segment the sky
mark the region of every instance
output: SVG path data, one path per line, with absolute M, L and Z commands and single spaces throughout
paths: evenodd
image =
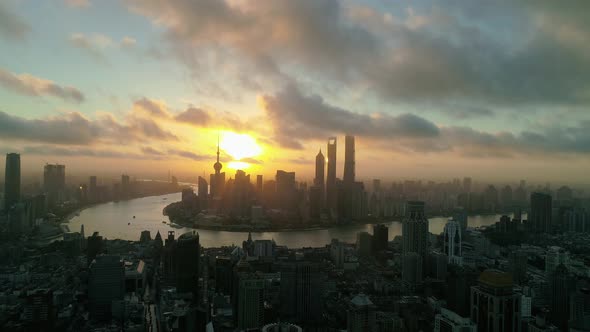
M 129 173 L 137 177 L 166 175 L 169 171 L 183 178 L 212 173 L 218 136 L 221 142 L 221 160 L 230 175 L 242 166 L 249 173 L 273 176 L 277 169 L 296 171 L 299 179 L 312 179 L 315 156 L 331 136 L 338 137 L 338 176 L 342 176 L 344 134 L 356 135 L 357 176 L 362 179 L 444 179 L 466 176 L 488 180 L 516 181 L 521 178 L 543 182 L 587 183 L 590 166 L 590 39 L 590 1 L 525 0 L 521 1 L 419 0 L 297 0 L 164 0 L 0 0 L 0 152 L 21 152 L 23 173 L 40 174 L 44 163 L 65 163 L 69 174 Z

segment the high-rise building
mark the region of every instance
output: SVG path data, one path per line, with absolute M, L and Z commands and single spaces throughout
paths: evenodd
M 552 322 L 562 331 L 567 331 L 567 325 L 570 314 L 570 295 L 575 289 L 575 280 L 568 270 L 565 265 L 561 264 L 556 267 L 556 269 L 549 275 L 550 303 L 550 317 Z
M 440 313 L 435 315 L 435 323 L 434 332 L 477 332 L 477 326 L 471 319 L 462 317 L 456 313 L 450 310 L 444 308 L 440 308 Z
M 358 254 L 361 256 L 367 257 L 371 255 L 372 255 L 373 243 L 373 236 L 367 232 L 358 232 L 357 235 L 356 245 Z
M 415 252 L 425 257 L 428 252 L 428 220 L 425 215 L 425 206 L 424 202 L 418 201 L 408 201 L 405 206 L 405 215 L 402 224 L 403 253 Z
M 252 187 L 249 173 L 248 175 L 242 170 L 237 170 L 233 184 L 230 191 L 230 186 L 228 181 L 228 187 L 227 191 L 231 192 L 231 212 L 234 216 L 241 217 L 246 217 L 246 218 L 251 216 L 252 196 Z
M 64 200 L 65 190 L 65 166 L 57 164 L 46 164 L 44 168 L 44 190 L 47 195 L 48 206 L 52 207 L 56 204 Z
M 302 261 L 300 262 L 288 262 L 281 264 L 280 268 L 281 276 L 280 288 L 281 316 L 290 320 L 307 323 L 316 322 L 321 319 L 323 310 L 323 302 L 321 298 L 323 290 L 322 287 L 322 277 L 319 265 L 316 263 Z
M 345 135 L 345 158 L 344 167 L 343 180 L 345 184 L 351 184 L 355 182 L 355 137 L 351 135 Z
M 118 255 L 99 255 L 90 266 L 90 270 L 88 282 L 88 301 L 90 316 L 95 320 L 105 321 L 111 319 L 111 313 L 112 302 L 118 300 L 122 300 L 125 292 L 125 270 L 123 262 Z
M 131 193 L 131 186 L 130 179 L 129 175 L 123 174 L 121 177 L 121 198 L 126 199 L 130 197 Z
M 470 193 L 472 188 L 472 181 L 471 177 L 465 177 L 463 180 L 463 192 L 468 193 Z
M 260 174 L 256 176 L 256 188 L 257 194 L 260 196 L 262 194 L 263 188 L 263 175 L 260 175 Z
M 375 306 L 368 296 L 362 293 L 357 295 L 350 301 L 347 313 L 347 332 L 372 332 L 376 331 L 376 319 Z
M 443 250 L 448 259 L 448 263 L 458 265 L 462 265 L 462 238 L 461 227 L 457 221 L 450 219 L 445 225 L 444 230 L 443 243 Z
M 326 205 L 330 210 L 334 210 L 336 207 L 336 197 L 337 193 L 336 186 L 336 180 L 337 146 L 337 141 L 336 137 L 332 137 L 328 139 L 327 152 L 328 156 L 328 160 L 326 184 Z
M 196 295 L 198 292 L 199 269 L 200 253 L 199 234 L 194 232 L 188 232 L 179 236 L 173 252 L 176 271 L 176 285 L 178 292 L 191 292 Z
M 240 273 L 238 277 L 239 281 L 238 283 L 237 306 L 237 327 L 242 330 L 261 328 L 264 324 L 264 299 L 265 279 L 257 275 L 249 273 Z
M 521 331 L 521 298 L 520 294 L 514 292 L 512 278 L 510 274 L 501 271 L 488 269 L 482 272 L 478 280 L 478 286 L 471 286 L 471 318 L 477 325 L 477 330 L 485 332 L 517 332 Z
M 385 250 L 388 248 L 388 231 L 389 231 L 388 227 L 382 224 L 377 224 L 373 226 L 373 241 L 374 251 L 377 252 Z
M 23 314 L 23 318 L 26 325 L 25 331 L 53 331 L 53 324 L 56 317 L 56 312 L 53 301 L 53 291 L 50 289 L 36 289 L 27 292 L 25 299 Z
M 324 201 L 325 191 L 325 164 L 326 160 L 320 149 L 316 157 L 315 170 L 314 186 L 318 187 L 320 191 L 321 196 L 320 207 L 323 208 L 325 200 Z
M 552 198 L 550 195 L 543 193 L 536 192 L 531 194 L 530 198 L 531 206 L 530 214 L 528 218 L 528 222 L 531 226 L 532 230 L 538 232 L 550 232 L 552 228 Z
M 590 215 L 585 209 L 581 208 L 573 208 L 565 211 L 563 217 L 566 230 L 571 232 L 584 233 L 590 233 Z
M 275 177 L 276 183 L 276 196 L 278 205 L 277 206 L 282 209 L 288 211 L 294 211 L 297 205 L 296 196 L 297 194 L 295 180 L 295 172 L 287 172 L 282 170 L 278 170 Z
M 576 291 L 571 294 L 570 299 L 570 312 L 569 327 L 571 332 L 578 331 L 590 331 L 590 289 L 586 286 L 578 287 Z
M 208 184 L 204 177 L 199 176 L 198 179 L 198 196 L 199 206 L 201 210 L 206 210 L 208 207 Z
M 550 246 L 547 250 L 545 257 L 545 271 L 547 276 L 550 276 L 556 269 L 560 264 L 566 265 L 568 264 L 569 256 L 568 252 L 564 249 L 560 247 L 556 246 Z
M 12 206 L 18 203 L 20 199 L 21 171 L 20 155 L 16 153 L 9 153 L 6 155 L 5 176 L 4 205 L 5 210 L 9 210 Z

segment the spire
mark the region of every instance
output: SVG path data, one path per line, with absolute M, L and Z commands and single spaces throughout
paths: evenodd
M 220 136 L 218 131 L 217 150 L 217 163 L 219 163 L 219 158 L 220 152 L 219 148 Z

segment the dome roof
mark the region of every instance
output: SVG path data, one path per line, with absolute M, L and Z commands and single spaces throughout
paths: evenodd
M 513 282 L 512 275 L 498 270 L 492 269 L 488 269 L 481 273 L 478 279 L 480 283 L 493 287 L 501 288 L 508 287 L 513 287 Z

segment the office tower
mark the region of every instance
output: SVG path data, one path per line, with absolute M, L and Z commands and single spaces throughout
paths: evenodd
M 330 246 L 330 257 L 336 268 L 340 269 L 344 267 L 343 266 L 345 258 L 345 245 L 337 239 L 332 239 Z
M 376 331 L 376 318 L 375 307 L 373 303 L 366 294 L 361 293 L 357 295 L 350 301 L 347 313 L 347 332 L 372 332 Z
M 533 231 L 540 232 L 550 232 L 552 228 L 552 198 L 549 194 L 535 192 L 531 194 L 530 198 L 531 206 L 530 214 L 528 218 L 528 222 L 531 226 Z
M 265 279 L 254 274 L 246 273 L 239 273 L 238 279 L 239 277 L 237 300 L 237 327 L 242 330 L 253 329 L 262 327 L 264 324 L 264 293 Z
M 575 289 L 575 280 L 568 270 L 565 265 L 561 264 L 556 267 L 556 269 L 549 275 L 550 303 L 550 317 L 552 322 L 563 331 L 567 331 L 567 323 L 569 318 L 570 300 L 570 295 Z
M 427 258 L 429 260 L 428 271 L 428 275 L 435 280 L 443 281 L 446 279 L 448 268 L 448 258 L 445 254 L 438 252 L 434 252 L 429 254 Z
M 470 317 L 470 305 L 471 287 L 477 284 L 477 280 L 480 274 L 479 271 L 474 268 L 467 266 L 449 265 L 448 270 L 445 293 L 446 293 L 447 308 L 455 312 L 464 317 Z
M 225 295 L 232 295 L 233 268 L 233 263 L 231 257 L 225 256 L 216 257 L 215 272 L 215 279 L 216 291 Z
M 90 270 L 88 282 L 88 302 L 90 317 L 97 320 L 104 321 L 110 320 L 112 312 L 111 311 L 112 302 L 118 300 L 122 300 L 125 292 L 125 271 L 123 262 L 119 256 L 111 255 L 101 255 L 96 257 L 95 261 L 90 266 Z
M 129 175 L 123 174 L 121 177 L 121 198 L 125 199 L 129 198 L 131 194 L 131 190 L 130 179 Z
M 263 190 L 263 175 L 257 175 L 256 178 L 256 190 L 259 196 L 260 196 Z
M 325 197 L 325 164 L 326 160 L 320 149 L 316 157 L 315 171 L 314 186 L 319 188 L 320 194 L 321 194 L 320 207 L 323 208 L 325 204 L 324 205 L 325 200 L 324 195 Z
M 350 135 L 345 135 L 345 156 L 344 169 L 343 180 L 345 184 L 351 184 L 355 182 L 355 137 Z
M 140 233 L 140 243 L 147 243 L 151 241 L 151 234 L 149 230 L 145 230 Z
M 471 286 L 471 318 L 477 325 L 477 331 L 498 332 L 516 332 L 521 330 L 521 295 L 513 291 L 513 281 L 511 275 L 501 271 L 488 269 L 482 272 L 478 280 L 478 286 Z
M 273 240 L 267 240 L 261 239 L 259 240 L 255 240 L 253 244 L 253 256 L 257 257 L 268 258 L 272 258 L 274 254 L 274 244 Z
M 297 194 L 295 182 L 295 172 L 288 172 L 281 170 L 277 170 L 275 179 L 276 183 L 276 195 L 278 207 L 286 211 L 294 211 L 297 206 Z
M 470 177 L 465 177 L 463 180 L 463 192 L 468 193 L 470 193 L 471 192 L 472 180 Z
M 572 208 L 574 209 L 569 209 L 565 211 L 564 216 L 564 221 L 566 230 L 570 232 L 585 233 L 590 232 L 590 215 L 585 209 L 581 208 Z
M 250 175 L 246 175 L 246 173 L 242 170 L 236 170 L 235 178 L 231 187 L 228 181 L 227 191 L 231 193 L 231 212 L 234 216 L 238 217 L 247 218 L 251 217 L 252 195 L 252 188 L 250 180 Z
M 388 246 L 388 234 L 389 230 L 388 227 L 382 224 L 377 224 L 373 226 L 373 237 L 374 251 L 376 252 L 380 251 L 387 250 Z
M 25 331 L 53 331 L 53 324 L 56 317 L 56 312 L 53 301 L 53 291 L 50 289 L 36 289 L 34 290 L 27 291 L 24 304 L 23 313 L 23 319 L 26 325 Z
M 328 139 L 327 151 L 328 155 L 327 180 L 326 178 L 326 205 L 330 210 L 334 210 L 336 207 L 336 181 L 337 145 L 337 141 L 336 137 L 332 137 Z
M 422 256 L 415 252 L 409 252 L 402 255 L 402 282 L 404 286 L 408 291 L 412 292 L 421 286 L 423 281 L 424 275 L 424 268 L 426 265 L 424 261 L 426 257 Z
M 188 232 L 179 236 L 173 252 L 175 269 L 176 269 L 176 285 L 178 292 L 191 292 L 196 295 L 198 291 L 199 268 L 200 254 L 200 250 L 199 237 L 198 233 L 192 232 Z
M 95 258 L 103 251 L 103 240 L 102 236 L 100 236 L 98 232 L 94 232 L 92 236 L 88 237 L 87 244 L 87 264 L 90 265 Z
M 450 310 L 444 308 L 440 308 L 440 313 L 436 314 L 435 319 L 435 323 L 434 332 L 477 332 L 477 327 L 475 323 L 471 319 L 462 317 L 456 313 Z
M 224 191 L 225 183 L 225 172 L 220 172 L 223 166 L 219 160 L 220 153 L 219 146 L 219 138 L 218 136 L 217 151 L 217 159 L 213 166 L 215 173 L 210 175 L 210 194 L 215 204 L 215 208 L 219 208 L 220 201 Z
M 288 319 L 290 321 L 305 323 L 317 322 L 321 319 L 323 311 L 322 284 L 322 277 L 319 265 L 315 263 L 302 261 L 303 262 L 288 262 L 281 264 L 280 269 L 281 276 L 280 287 L 281 317 Z
M 404 253 L 414 252 L 425 257 L 428 252 L 428 220 L 425 216 L 424 206 L 425 207 L 424 202 L 416 201 L 408 201 L 405 206 L 405 216 L 402 223 L 402 230 L 403 252 Z
M 65 166 L 57 164 L 46 164 L 44 168 L 44 190 L 47 195 L 47 199 L 49 207 L 54 207 L 58 203 L 64 200 L 65 190 Z
M 198 196 L 199 208 L 202 210 L 207 210 L 208 206 L 208 184 L 206 180 L 203 177 L 199 176 L 198 179 Z
M 321 214 L 323 197 L 321 187 L 313 185 L 309 189 L 309 215 L 312 220 L 316 221 L 320 219 Z
M 484 204 L 484 209 L 487 211 L 491 212 L 495 212 L 498 208 L 498 192 L 494 185 L 489 185 L 485 190 L 483 194 Z
M 21 170 L 20 155 L 16 153 L 9 153 L 6 155 L 5 176 L 4 205 L 4 209 L 7 211 L 14 205 L 19 202 L 20 198 L 21 174 Z
M 571 294 L 570 299 L 570 306 L 569 327 L 571 332 L 578 331 L 590 331 L 590 289 L 585 285 L 581 287 L 578 287 L 576 291 Z
M 513 192 L 511 186 L 508 185 L 503 188 L 502 189 L 500 193 L 500 200 L 503 208 L 505 209 L 513 204 Z
M 368 256 L 372 255 L 373 241 L 373 236 L 367 232 L 359 232 L 358 234 L 357 232 L 357 237 L 356 244 L 357 250 L 360 256 L 368 257 Z
M 444 228 L 443 243 L 443 250 L 450 264 L 462 265 L 462 236 L 461 227 L 457 221 L 451 219 L 446 223 Z

